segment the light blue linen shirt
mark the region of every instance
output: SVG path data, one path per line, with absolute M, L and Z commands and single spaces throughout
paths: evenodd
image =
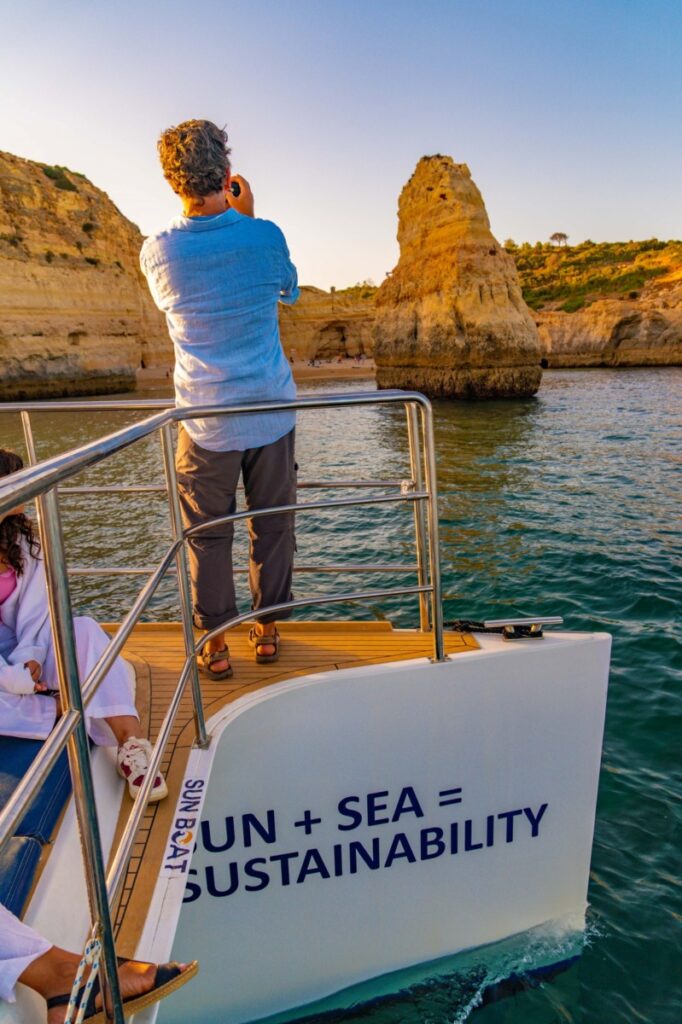
M 165 315 L 175 350 L 174 380 L 177 406 L 242 404 L 253 401 L 291 400 L 297 395 L 289 364 L 281 347 L 277 314 L 278 302 L 293 303 L 298 297 L 297 275 L 282 232 L 272 221 L 250 218 L 230 209 L 213 217 L 175 217 L 164 230 L 144 241 L 139 259 L 156 305 Z M 282 412 L 220 417 L 184 421 L 191 439 L 205 449 L 216 451 L 245 450 L 270 444 L 290 431 L 295 426 L 295 412 Z

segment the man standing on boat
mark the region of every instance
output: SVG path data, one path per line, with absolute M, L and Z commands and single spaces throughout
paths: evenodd
M 146 239 L 141 252 L 141 265 L 156 304 L 165 313 L 176 356 L 174 378 L 177 406 L 226 405 L 296 398 L 295 384 L 279 338 L 277 302 L 293 303 L 298 297 L 297 277 L 282 231 L 272 222 L 254 218 L 254 198 L 246 179 L 231 174 L 226 132 L 207 120 L 190 120 L 163 132 L 157 145 L 164 175 L 184 209 L 163 231 Z M 248 510 L 296 503 L 296 465 L 294 459 L 295 413 L 281 412 L 185 420 L 179 430 L 176 466 L 185 528 L 234 512 L 237 481 L 242 472 Z M 195 625 L 208 631 L 237 615 L 232 563 L 232 523 L 204 531 L 189 541 Z M 250 551 L 250 584 L 254 610 L 290 600 L 294 547 L 294 517 L 292 512 L 249 519 Z M 264 615 L 248 634 L 258 662 L 275 661 L 280 650 L 274 615 Z M 205 645 L 199 668 L 215 680 L 233 675 L 223 632 Z

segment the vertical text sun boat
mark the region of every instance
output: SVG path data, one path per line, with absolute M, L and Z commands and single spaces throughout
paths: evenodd
M 346 1007 L 394 987 L 392 973 L 412 968 L 414 977 L 436 973 L 447 957 L 541 927 L 583 927 L 600 761 L 610 650 L 609 635 L 542 631 L 543 619 L 498 624 L 502 632 L 444 630 L 441 605 L 435 465 L 430 404 L 420 394 L 389 391 L 314 397 L 263 406 L 178 411 L 165 402 L 49 402 L 50 411 L 134 408 L 149 414 L 133 425 L 0 481 L 0 511 L 36 498 L 49 583 L 52 622 L 62 662 L 63 717 L 43 746 L 18 740 L 3 750 L 2 901 L 63 947 L 82 948 L 94 928 L 109 970 L 116 952 L 150 960 L 199 959 L 200 978 L 136 1020 L 166 1024 L 208 1019 L 235 1024 L 272 1017 L 290 1019 Z M 246 614 L 231 621 L 234 679 L 199 684 L 173 460 L 173 424 L 184 418 L 271 409 L 312 410 L 398 403 L 407 410 L 410 476 L 406 481 L 316 481 L 315 487 L 356 488 L 360 496 L 299 503 L 298 516 L 361 504 L 410 503 L 415 512 L 415 565 L 367 565 L 341 568 L 415 574 L 414 584 L 292 601 L 295 608 L 413 594 L 419 605 L 419 629 L 394 629 L 389 622 L 291 621 L 282 625 L 283 653 L 276 665 L 256 665 L 246 647 Z M 59 496 L 101 489 L 69 486 L 69 479 L 152 434 L 161 437 L 172 539 L 121 624 L 110 627 L 112 644 L 88 680 L 79 680 L 74 657 L 68 577 L 59 517 Z M 144 790 L 132 804 L 103 747 L 89 751 L 80 712 L 120 650 L 134 670 L 138 699 L 171 791 L 167 801 L 146 808 Z M 139 619 L 165 574 L 175 566 L 183 623 L 143 623 Z M 17 1006 L 4 1008 L 1 1020 L 33 1024 L 44 1019 L 44 1005 L 22 988 Z M 22 413 L 28 453 L 34 458 L 30 414 L 46 405 L 3 406 Z M 69 793 L 63 746 L 67 746 L 74 794 Z

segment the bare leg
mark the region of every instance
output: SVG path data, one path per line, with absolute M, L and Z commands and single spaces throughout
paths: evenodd
M 125 743 L 128 739 L 134 738 L 144 739 L 145 738 L 138 718 L 131 716 L 115 716 L 104 719 L 111 729 L 119 747 Z
M 43 996 L 46 1000 L 60 994 L 70 991 L 74 981 L 80 960 L 78 956 L 54 945 L 45 953 L 33 961 L 19 977 L 19 981 L 26 985 Z M 56 1024 L 63 1021 L 65 1016 L 65 1007 L 53 1009 L 48 1016 L 48 1024 Z

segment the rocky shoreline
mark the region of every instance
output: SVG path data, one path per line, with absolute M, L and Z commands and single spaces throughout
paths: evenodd
M 121 214 L 108 197 L 82 176 L 0 152 L 0 398 L 5 400 L 113 393 L 134 388 L 136 368 L 172 360 L 172 350 L 164 320 L 153 303 L 139 269 L 138 256 L 143 237 L 137 228 Z
M 399 201 L 400 262 L 379 289 L 360 286 L 335 293 L 303 286 L 298 304 L 280 310 L 281 341 L 298 380 L 371 378 L 375 354 L 379 387 L 414 387 L 436 397 L 502 397 L 535 393 L 543 368 L 682 365 L 682 266 L 673 266 L 638 292 L 619 298 L 598 298 L 575 312 L 528 308 L 523 299 L 513 257 L 491 234 L 483 200 L 466 166 L 439 155 L 422 159 Z M 173 354 L 164 319 L 152 302 L 137 262 L 142 236 L 101 190 L 77 173 L 0 152 L 0 401 L 119 393 L 169 380 Z
M 347 359 L 341 360 L 327 360 L 315 361 L 315 365 L 310 365 L 310 361 L 294 360 L 291 364 L 294 380 L 298 383 L 305 383 L 311 381 L 347 381 L 374 380 L 376 373 L 376 367 L 373 359 L 366 358 L 359 362 Z M 141 389 L 162 389 L 167 390 L 172 387 L 173 364 L 163 366 L 138 370 L 136 374 L 136 386 Z
M 680 275 L 650 283 L 637 300 L 608 299 L 595 301 L 584 309 L 571 313 L 556 311 L 536 312 L 535 317 L 543 350 L 543 366 L 550 368 L 592 366 L 616 367 L 673 366 L 682 365 L 682 269 Z

